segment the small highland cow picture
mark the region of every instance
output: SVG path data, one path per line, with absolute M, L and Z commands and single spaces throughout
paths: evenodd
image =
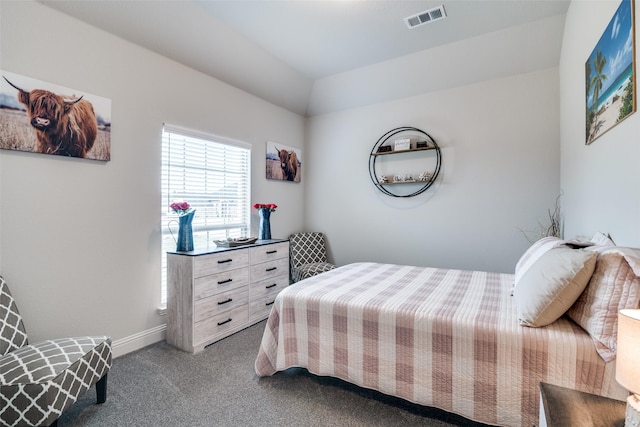
M 0 148 L 4 149 L 109 161 L 110 156 L 111 101 L 108 99 L 12 73 L 0 70 Z
M 282 180 L 296 182 L 301 182 L 302 166 L 302 158 L 300 149 L 286 146 L 275 142 L 268 141 L 266 149 L 266 179 Z

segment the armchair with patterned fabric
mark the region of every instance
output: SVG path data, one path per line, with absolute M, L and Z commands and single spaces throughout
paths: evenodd
M 56 426 L 58 417 L 93 385 L 96 384 L 97 402 L 102 403 L 106 402 L 107 375 L 112 363 L 111 339 L 107 336 L 67 338 L 43 341 L 29 346 L 26 332 L 16 304 L 4 279 L 0 275 L 0 426 Z
M 327 257 L 326 243 L 324 234 L 319 232 L 302 232 L 289 235 L 290 251 L 290 270 L 292 284 L 309 277 L 334 269 L 336 266 L 328 262 Z

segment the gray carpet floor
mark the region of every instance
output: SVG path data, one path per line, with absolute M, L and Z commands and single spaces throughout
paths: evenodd
M 336 379 L 315 376 L 302 369 L 294 368 L 270 377 L 260 378 L 254 373 L 254 364 L 265 323 L 264 321 L 209 346 L 201 353 L 193 355 L 174 348 L 163 341 L 115 359 L 109 375 L 107 401 L 101 405 L 95 404 L 95 387 L 64 413 L 58 423 L 58 427 L 75 426 L 317 426 L 480 426 L 463 418 L 434 409 L 416 405 L 369 390 L 357 387 Z

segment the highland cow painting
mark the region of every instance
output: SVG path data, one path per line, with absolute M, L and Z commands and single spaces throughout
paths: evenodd
M 295 182 L 301 182 L 302 166 L 302 158 L 300 149 L 286 146 L 275 142 L 268 141 L 266 151 L 266 178 L 271 179 Z
M 110 161 L 111 100 L 108 99 L 1 70 L 0 72 L 0 148 L 4 149 L 80 158 Z
M 618 8 L 585 64 L 586 108 L 586 136 L 585 143 L 588 145 L 636 111 L 635 79 L 634 16 L 634 2 L 630 0 L 623 0 Z

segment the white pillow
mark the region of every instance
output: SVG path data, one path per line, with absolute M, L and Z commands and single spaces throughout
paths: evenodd
M 565 244 L 565 241 L 556 237 L 549 236 L 540 239 L 530 246 L 520 258 L 515 267 L 514 287 L 518 286 L 519 281 L 526 272 L 543 254 L 552 249 Z M 512 294 L 513 296 L 513 289 Z
M 524 326 L 535 327 L 545 326 L 553 322 L 563 315 L 574 303 L 585 289 L 593 273 L 596 263 L 597 254 L 593 252 L 565 247 L 559 247 L 548 251 L 541 256 L 537 260 L 526 272 L 515 289 L 514 294 L 519 323 Z
M 596 232 L 594 236 L 592 237 L 591 242 L 599 246 L 615 246 L 615 244 L 611 238 L 603 233 L 599 232 Z

